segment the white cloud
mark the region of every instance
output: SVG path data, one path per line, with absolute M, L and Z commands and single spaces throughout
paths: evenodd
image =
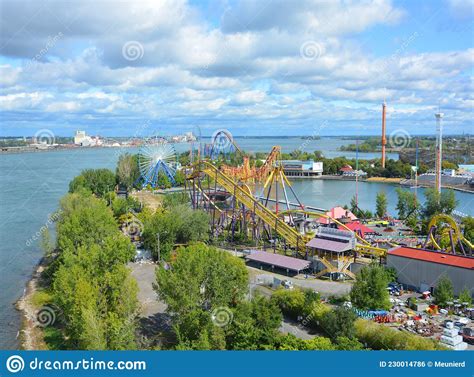
M 441 102 L 453 111 L 452 117 L 465 123 L 472 112 L 472 68 L 474 61 L 474 49 L 446 52 L 416 53 L 412 47 L 391 51 L 384 56 L 373 56 L 364 45 L 357 40 L 357 33 L 382 25 L 394 25 L 405 19 L 405 11 L 389 0 L 345 1 L 242 1 L 228 7 L 220 19 L 220 25 L 205 19 L 196 8 L 184 0 L 150 1 L 135 2 L 84 1 L 73 6 L 66 2 L 2 2 L 0 41 L 4 47 L 0 50 L 5 62 L 0 67 L 0 108 L 9 111 L 26 109 L 54 113 L 59 118 L 66 115 L 78 121 L 93 116 L 121 117 L 125 121 L 137 118 L 149 118 L 189 124 L 188 118 L 200 122 L 238 122 L 271 120 L 286 124 L 287 120 L 303 127 L 319 119 L 379 121 L 379 103 L 385 98 L 390 103 L 405 107 L 397 113 L 428 119 L 425 114 L 433 103 Z M 26 63 L 41 50 L 47 38 L 60 32 L 65 35 L 39 60 L 27 68 Z M 126 59 L 122 54 L 123 44 L 136 40 L 143 48 L 143 55 L 135 60 Z M 301 57 L 301 45 L 310 40 L 321 47 L 313 60 Z M 457 9 L 463 4 L 453 0 L 449 5 Z M 20 111 L 10 117 L 23 116 Z

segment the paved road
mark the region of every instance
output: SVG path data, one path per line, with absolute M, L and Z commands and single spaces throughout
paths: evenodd
M 141 313 L 143 317 L 148 317 L 157 313 L 164 313 L 166 310 L 166 304 L 158 300 L 157 294 L 154 290 L 152 285 L 155 281 L 155 272 L 156 264 L 150 263 L 130 263 L 129 266 L 132 270 L 131 274 L 137 281 L 139 290 L 138 295 L 138 299 L 141 305 Z
M 172 326 L 170 317 L 166 312 L 167 307 L 165 303 L 159 300 L 157 295 L 153 288 L 155 280 L 155 271 L 156 265 L 152 263 L 130 263 L 129 266 L 132 271 L 132 276 L 137 280 L 139 291 L 137 297 L 141 305 L 140 312 L 140 331 L 143 336 L 144 346 L 149 347 L 156 345 L 161 345 L 165 339 L 167 334 L 171 334 Z
M 290 333 L 298 338 L 306 340 L 312 339 L 319 335 L 310 333 L 308 328 L 298 323 L 287 318 L 284 318 L 280 327 L 279 330 L 281 333 L 286 334 Z

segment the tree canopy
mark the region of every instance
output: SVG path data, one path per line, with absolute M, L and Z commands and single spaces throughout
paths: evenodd
M 190 312 L 195 309 L 211 309 L 222 306 L 230 307 L 243 300 L 248 290 L 248 274 L 243 261 L 236 258 L 224 251 L 199 243 L 178 249 L 175 260 L 170 263 L 170 269 L 159 267 L 156 272 L 156 290 L 160 298 L 167 303 L 169 312 L 175 315 L 180 315 Z
M 447 275 L 442 275 L 439 279 L 435 288 L 433 294 L 436 304 L 442 307 L 446 306 L 448 301 L 449 302 L 454 299 L 454 293 L 453 286 L 452 282 Z
M 137 182 L 140 177 L 140 171 L 138 165 L 138 156 L 127 153 L 120 155 L 117 164 L 116 172 L 117 178 L 118 183 L 125 186 L 125 187 L 130 188 Z
M 61 214 L 57 227 L 59 256 L 56 262 L 56 270 L 53 277 L 52 287 L 56 304 L 61 308 L 65 318 L 65 330 L 67 337 L 73 348 L 84 349 L 133 349 L 135 345 L 135 319 L 138 307 L 137 296 L 137 285 L 126 265 L 133 255 L 135 251 L 128 238 L 121 233 L 110 209 L 105 205 L 104 201 L 83 193 L 81 194 L 70 194 L 61 200 Z
M 363 267 L 357 275 L 357 279 L 353 286 L 350 294 L 351 300 L 354 306 L 361 309 L 367 309 L 371 310 L 376 309 L 388 309 L 391 307 L 389 299 L 389 294 L 386 288 L 390 281 L 390 277 L 384 267 L 373 264 L 372 265 Z
M 376 213 L 379 218 L 386 216 L 387 212 L 387 197 L 384 191 L 378 192 L 376 196 Z
M 91 192 L 98 197 L 102 197 L 109 192 L 114 190 L 116 183 L 116 177 L 114 173 L 108 169 L 88 169 L 82 171 L 80 175 L 76 176 L 69 184 L 69 192 L 72 193 L 82 190 L 87 190 Z
M 425 190 L 425 196 L 424 217 L 428 219 L 432 217 L 437 214 L 445 214 L 450 215 L 458 204 L 458 200 L 457 202 L 454 191 L 450 189 L 444 190 L 439 194 L 437 190 L 433 188 L 429 188 Z

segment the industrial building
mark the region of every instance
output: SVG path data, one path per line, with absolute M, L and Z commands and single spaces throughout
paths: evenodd
M 283 167 L 284 172 L 286 176 L 291 177 L 307 178 L 310 177 L 321 176 L 323 172 L 323 162 L 316 162 L 313 160 L 302 161 L 300 160 L 282 160 L 280 162 Z
M 387 254 L 387 266 L 395 268 L 398 275 L 398 281 L 409 288 L 422 292 L 427 291 L 433 291 L 437 284 L 440 277 L 446 275 L 452 281 L 455 295 L 457 295 L 465 288 L 469 288 L 474 297 L 474 258 L 450 254 L 442 252 L 400 246 L 389 250 Z

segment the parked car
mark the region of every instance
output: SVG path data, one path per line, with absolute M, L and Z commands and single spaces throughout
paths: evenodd
M 390 295 L 399 296 L 400 296 L 403 290 L 400 284 L 396 283 L 390 283 L 387 288 L 388 291 Z
M 293 282 L 289 280 L 283 280 L 281 283 L 282 286 L 286 289 L 290 289 L 290 290 L 294 288 Z

